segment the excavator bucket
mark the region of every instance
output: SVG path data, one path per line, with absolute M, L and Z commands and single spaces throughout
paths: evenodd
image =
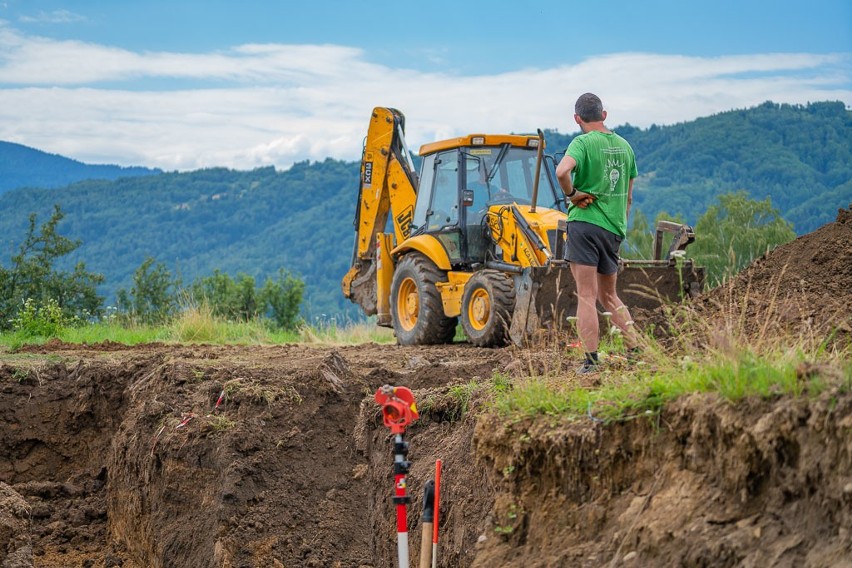
M 696 267 L 690 258 L 677 263 L 674 252 L 682 250 L 695 239 L 690 226 L 673 223 L 663 222 L 657 228 L 656 256 L 662 256 L 662 232 L 674 233 L 671 246 L 666 254 L 667 259 L 645 260 L 622 260 L 617 283 L 618 296 L 632 310 L 634 318 L 640 310 L 651 311 L 668 302 L 675 302 L 694 297 L 701 293 L 704 283 L 704 268 Z M 509 335 L 516 345 L 528 345 L 546 337 L 566 332 L 575 333 L 570 318 L 576 315 L 577 307 L 576 285 L 570 270 L 570 264 L 564 261 L 553 261 L 548 266 L 527 268 L 515 278 L 516 302 Z
M 370 259 L 365 259 L 356 261 L 345 276 L 342 282 L 342 287 L 344 296 L 354 303 L 360 306 L 366 315 L 375 315 L 377 312 L 377 264 Z

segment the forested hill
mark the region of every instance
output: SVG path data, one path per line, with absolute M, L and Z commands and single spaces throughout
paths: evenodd
M 852 114 L 842 102 L 821 102 L 800 106 L 767 102 L 755 108 L 730 111 L 672 126 L 639 129 L 628 125 L 613 129 L 631 142 L 636 154 L 640 175 L 635 186 L 635 206 L 652 221 L 661 210 L 670 214 L 682 214 L 685 220 L 692 223 L 723 193 L 745 189 L 753 199 L 769 199 L 800 235 L 810 232 L 834 218 L 839 207 L 847 207 L 852 199 Z M 564 151 L 573 136 L 547 132 L 548 152 Z
M 89 179 L 101 179 L 112 180 L 123 177 L 150 175 L 162 173 L 161 170 L 142 167 L 122 167 L 114 165 L 90 165 L 58 155 L 48 153 L 19 144 L 0 141 L 0 194 L 11 189 L 26 187 L 33 188 L 56 188 L 66 186 L 72 183 Z
M 283 267 L 306 281 L 305 315 L 342 314 L 358 315 L 353 305 L 343 300 L 339 282 L 351 259 L 354 231 L 352 222 L 359 177 L 358 163 L 328 160 L 317 164 L 299 163 L 288 170 L 278 172 L 272 167 L 246 171 L 211 169 L 105 181 L 86 181 L 58 190 L 14 190 L 0 196 L 0 261 L 6 263 L 25 234 L 30 211 L 38 214 L 39 222 L 47 221 L 56 202 L 66 215 L 59 225 L 60 234 L 83 241 L 81 247 L 70 256 L 69 266 L 82 259 L 89 271 L 105 274 L 106 282 L 102 290 L 111 306 L 117 288 L 131 289 L 133 271 L 150 255 L 187 283 L 198 277 L 210 275 L 215 268 L 235 276 L 239 271 L 260 278 L 274 275 Z
M 0 262 L 7 263 L 26 233 L 28 215 L 36 212 L 40 223 L 49 219 L 55 203 L 67 214 L 59 226 L 60 234 L 83 241 L 69 262 L 85 261 L 88 269 L 107 276 L 101 291 L 111 305 L 117 288 L 130 288 L 133 271 L 150 255 L 186 282 L 219 269 L 232 275 L 243 272 L 262 279 L 284 268 L 306 281 L 305 315 L 309 318 L 359 316 L 354 306 L 343 299 L 339 284 L 350 263 L 354 238 L 353 221 L 358 183 L 359 163 L 330 160 L 314 163 L 302 162 L 283 172 L 270 167 L 249 171 L 213 169 L 102 181 L 86 181 L 58 189 L 15 189 L 0 196 Z M 755 200 L 769 198 L 800 235 L 834 219 L 838 209 L 852 203 L 852 157 L 850 115 L 842 103 L 817 103 L 802 107 L 767 103 L 756 108 L 719 114 L 680 125 L 642 129 L 624 126 L 615 129 L 629 139 L 636 150 L 641 176 L 637 183 L 635 206 L 651 220 L 660 209 L 694 223 L 721 193 L 745 189 Z M 571 137 L 548 131 L 548 152 L 563 150 Z

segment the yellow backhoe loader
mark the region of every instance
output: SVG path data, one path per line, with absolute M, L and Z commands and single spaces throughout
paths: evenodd
M 452 342 L 459 319 L 468 341 L 482 347 L 528 343 L 543 331 L 560 332 L 577 309 L 574 283 L 565 256 L 565 199 L 555 180 L 553 157 L 545 154 L 544 136 L 476 134 L 422 145 L 419 154 L 422 160 L 418 177 L 404 139 L 405 117 L 393 108 L 374 108 L 362 155 L 352 266 L 341 282 L 344 295 L 376 319 L 379 326 L 393 327 L 398 343 L 406 345 Z M 620 297 L 630 306 L 655 307 L 662 301 L 700 292 L 704 273 L 689 261 L 676 263 L 672 252 L 683 249 L 695 239 L 690 226 L 664 222 L 658 226 L 655 260 L 626 261 L 618 280 Z M 669 250 L 662 254 L 664 232 L 674 233 Z

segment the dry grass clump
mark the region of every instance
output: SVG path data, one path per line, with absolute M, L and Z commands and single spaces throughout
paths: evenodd
M 373 323 L 367 322 L 353 322 L 343 326 L 329 325 L 316 327 L 304 326 L 299 331 L 299 342 L 304 343 L 326 345 L 355 345 L 369 343 L 386 344 L 395 342 L 395 338 L 391 329 L 377 326 Z

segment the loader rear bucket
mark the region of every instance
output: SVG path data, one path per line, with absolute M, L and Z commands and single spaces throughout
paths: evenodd
M 370 259 L 365 259 L 356 261 L 345 276 L 342 282 L 342 287 L 344 296 L 354 303 L 360 306 L 366 315 L 368 316 L 377 314 L 377 290 L 376 263 Z
M 509 334 L 516 345 L 527 345 L 541 339 L 573 331 L 568 318 L 576 315 L 577 305 L 576 286 L 568 263 L 557 262 L 545 267 L 528 268 L 515 278 L 516 303 Z M 675 302 L 698 295 L 702 291 L 704 280 L 704 269 L 695 267 L 691 260 L 686 260 L 679 271 L 675 261 L 639 261 L 625 260 L 617 282 L 618 295 L 630 309 L 654 310 L 667 302 Z

